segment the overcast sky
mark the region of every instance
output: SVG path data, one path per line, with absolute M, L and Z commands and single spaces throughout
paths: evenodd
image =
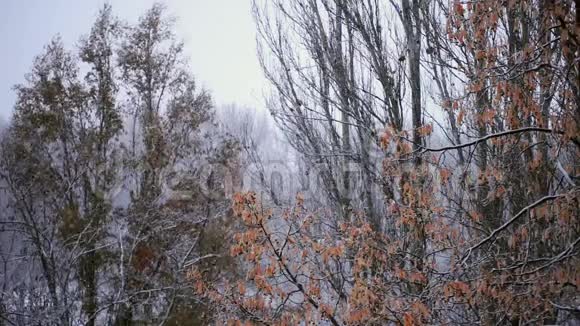
M 167 4 L 169 14 L 178 18 L 176 29 L 178 34 L 184 41 L 193 72 L 200 84 L 212 92 L 217 105 L 232 103 L 259 108 L 262 104 L 263 90 L 265 82 L 256 57 L 255 30 L 251 12 L 251 0 L 164 0 L 159 2 Z M 133 22 L 156 1 L 150 0 L 0 0 L 0 43 L 2 47 L 0 54 L 0 118 L 9 116 L 15 99 L 15 94 L 11 89 L 14 84 L 22 82 L 25 74 L 30 70 L 33 58 L 42 52 L 43 46 L 54 36 L 60 34 L 69 48 L 75 46 L 78 39 L 82 34 L 88 33 L 99 9 L 106 2 L 112 4 L 114 12 L 122 19 Z

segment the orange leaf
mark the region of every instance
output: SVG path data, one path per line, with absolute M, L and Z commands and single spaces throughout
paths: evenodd
M 463 6 L 460 2 L 456 2 L 455 5 L 455 11 L 457 15 L 462 16 L 464 15 L 464 10 Z
M 238 281 L 238 291 L 241 295 L 245 295 L 246 289 L 246 287 L 244 283 L 240 281 L 239 283 Z
M 457 117 L 457 124 L 461 125 L 463 122 L 464 117 L 465 113 L 466 112 L 462 109 L 461 109 Z
M 412 315 L 408 313 L 405 313 L 403 318 L 404 326 L 412 326 L 416 324 L 414 319 Z
M 440 169 L 441 182 L 445 184 L 448 181 L 449 177 L 451 174 L 450 170 L 446 168 L 441 168 L 443 169 Z

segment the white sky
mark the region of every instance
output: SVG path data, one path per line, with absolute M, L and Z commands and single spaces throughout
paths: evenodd
M 263 89 L 266 84 L 256 57 L 255 28 L 251 13 L 251 0 L 164 0 L 159 2 L 167 4 L 169 14 L 177 18 L 176 32 L 184 40 L 193 73 L 201 85 L 211 91 L 217 106 L 234 103 L 259 109 L 263 106 Z M 29 72 L 34 57 L 42 52 L 43 47 L 53 36 L 60 34 L 69 49 L 73 49 L 80 36 L 89 32 L 95 17 L 105 0 L 0 0 L 0 43 L 2 47 L 0 54 L 0 118 L 9 116 L 16 96 L 11 89 L 13 85 L 24 81 L 24 74 Z M 130 22 L 135 22 L 139 16 L 153 4 L 155 0 L 109 0 L 116 15 Z

